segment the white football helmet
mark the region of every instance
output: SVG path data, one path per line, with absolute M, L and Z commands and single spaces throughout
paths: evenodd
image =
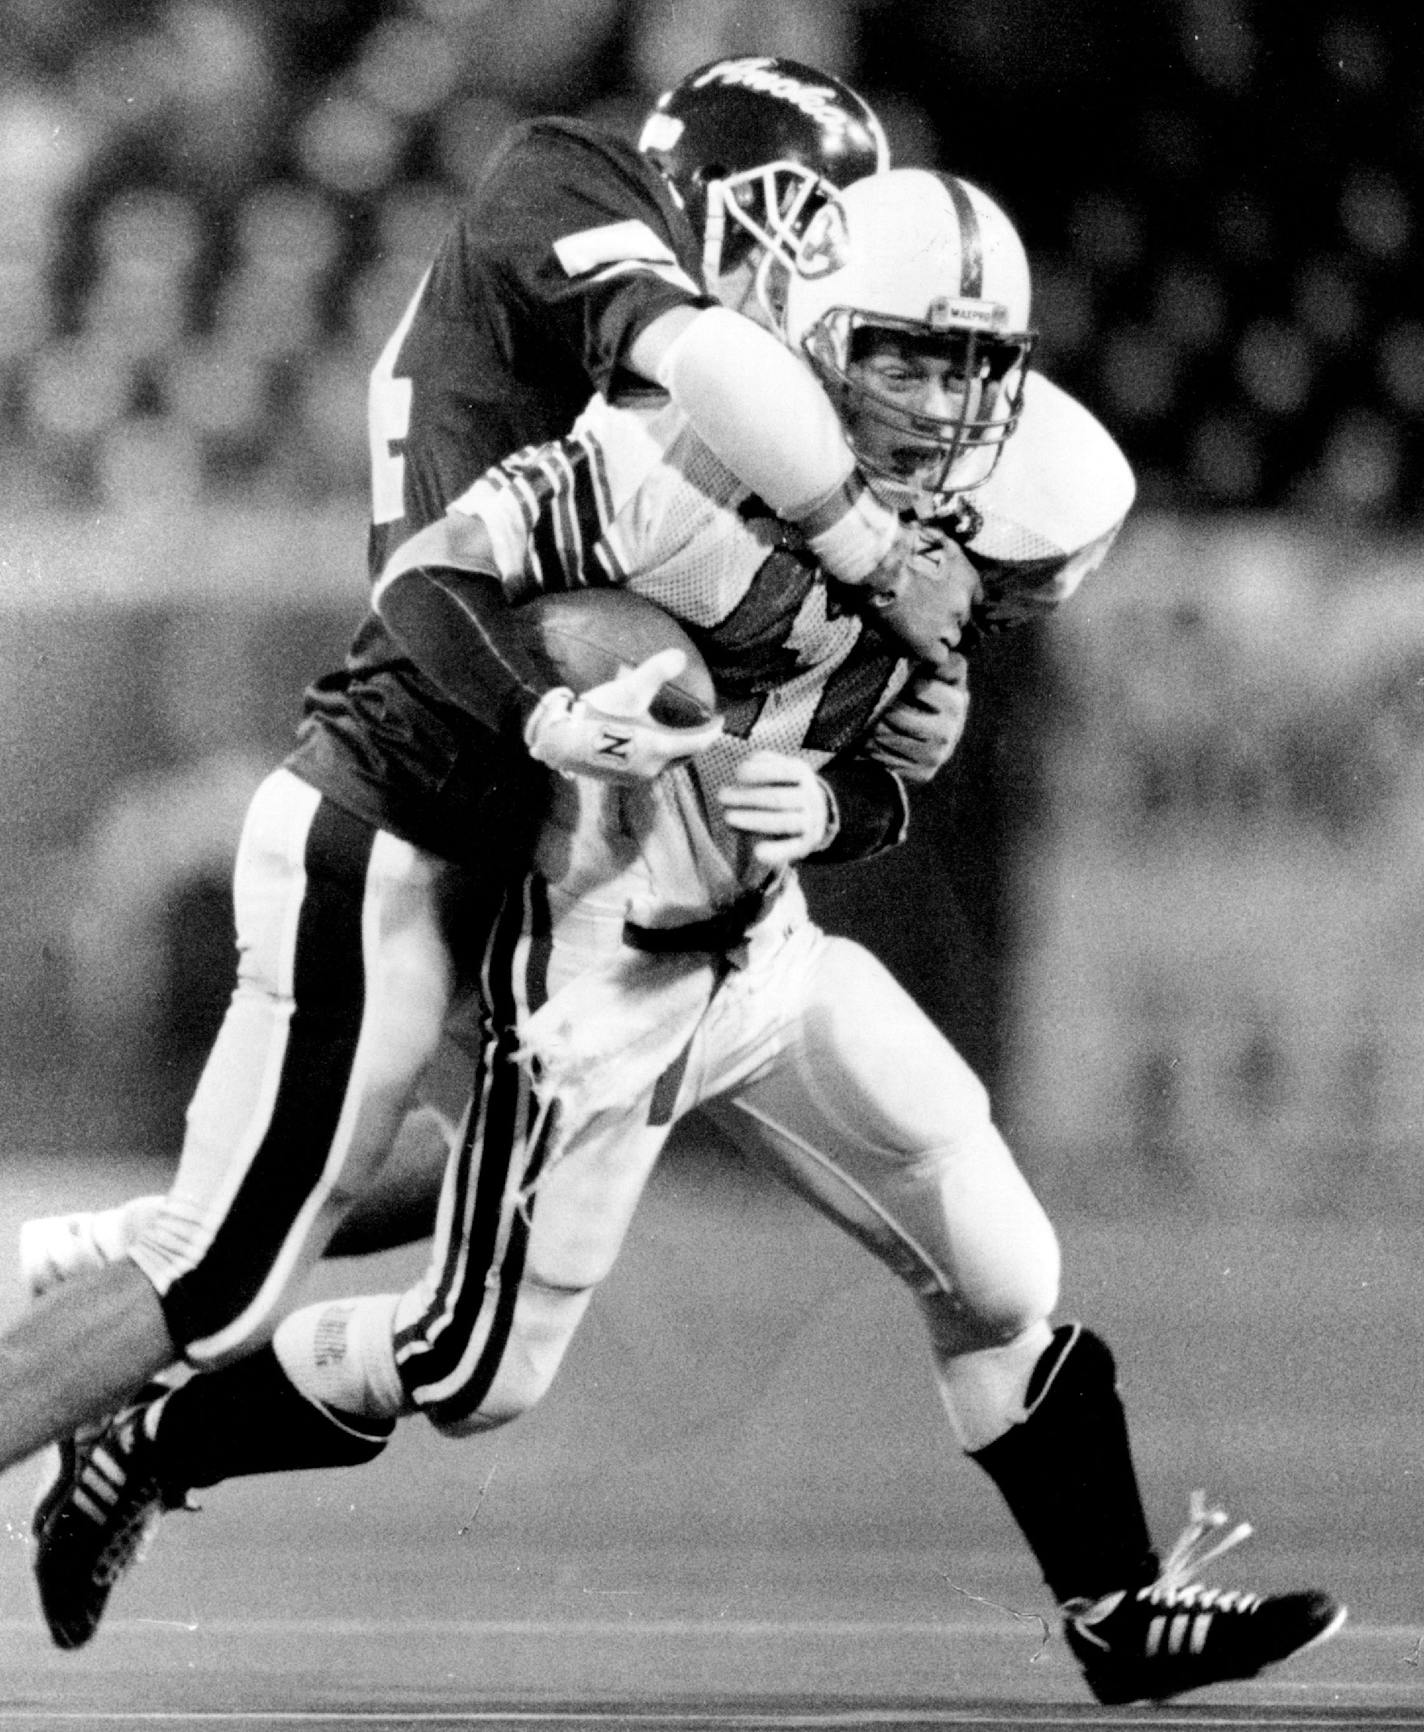
M 983 484 L 1019 421 L 1032 346 L 1030 273 L 1023 245 L 1010 219 L 981 189 L 953 176 L 915 168 L 896 168 L 864 178 L 839 192 L 811 218 L 785 282 L 779 329 L 789 345 L 804 353 L 837 407 L 860 464 L 890 501 L 934 514 L 950 496 Z M 949 413 L 921 413 L 875 389 L 858 363 L 875 341 L 899 336 L 913 352 L 951 363 L 957 390 Z

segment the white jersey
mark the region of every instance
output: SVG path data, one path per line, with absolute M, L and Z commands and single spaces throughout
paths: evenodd
M 801 756 L 817 768 L 863 738 L 909 677 L 910 663 L 858 613 L 842 605 L 794 528 L 774 517 L 691 431 L 683 414 L 659 392 L 633 402 L 591 401 L 567 439 L 525 449 L 487 472 L 453 506 L 484 521 L 511 601 L 542 592 L 605 585 L 624 585 L 658 604 L 685 625 L 702 653 L 722 701 L 724 736 L 691 765 L 664 776 L 652 791 L 586 786 L 581 836 L 588 838 L 595 810 L 626 839 L 630 826 L 646 839 L 655 808 L 676 816 L 656 826 L 663 844 L 677 831 L 682 839 L 639 919 L 659 925 L 701 916 L 748 887 L 747 851 L 721 819 L 714 795 L 750 753 L 763 749 Z M 966 553 L 999 581 L 1017 569 L 1038 594 L 1048 585 L 1065 595 L 1104 555 L 1132 499 L 1131 473 L 1115 444 L 1090 414 L 1045 379 L 1034 379 L 1021 425 L 989 483 L 976 492 Z
M 839 605 L 795 531 L 770 514 L 690 430 L 682 413 L 660 396 L 641 405 L 614 406 L 595 397 L 566 440 L 520 452 L 478 481 L 455 506 L 484 520 L 512 601 L 541 592 L 611 584 L 629 587 L 659 605 L 685 625 L 705 659 L 721 700 L 725 733 L 693 763 L 665 774 L 650 788 L 581 783 L 583 819 L 578 832 L 590 845 L 596 811 L 622 839 L 634 830 L 661 863 L 634 901 L 639 922 L 662 925 L 694 919 L 723 906 L 749 885 L 747 852 L 721 818 L 714 795 L 747 756 L 762 749 L 801 756 L 816 768 L 860 741 L 909 676 L 909 662 L 859 614 Z M 590 859 L 585 870 L 559 874 L 565 882 L 592 883 L 600 873 Z M 565 788 L 558 815 L 572 828 L 573 790 Z

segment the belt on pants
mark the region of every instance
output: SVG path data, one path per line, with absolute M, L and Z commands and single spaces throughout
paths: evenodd
M 745 892 L 725 908 L 705 919 L 668 927 L 648 928 L 627 920 L 623 928 L 623 941 L 631 947 L 649 954 L 670 954 L 686 952 L 722 953 L 735 949 L 744 942 L 750 930 L 763 915 L 771 898 L 765 888 Z

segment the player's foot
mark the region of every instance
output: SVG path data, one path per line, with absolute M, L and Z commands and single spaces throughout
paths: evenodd
M 141 1424 L 146 1407 L 134 1405 L 103 1425 L 90 1428 L 57 1445 L 33 1516 L 33 1567 L 41 1609 L 55 1645 L 66 1650 L 83 1646 L 96 1632 L 114 1584 L 141 1556 L 162 1513 L 190 1505 L 186 1489 L 164 1484 L 152 1461 L 153 1448 Z
M 1208 1588 L 1189 1577 L 1252 1531 L 1242 1522 L 1222 1539 L 1204 1546 L 1207 1535 L 1228 1522 L 1223 1512 L 1206 1509 L 1200 1493 L 1193 1498 L 1190 1524 L 1169 1553 L 1156 1580 L 1142 1588 L 1117 1592 L 1093 1603 L 1066 1606 L 1065 1636 L 1095 1697 L 1104 1704 L 1162 1700 L 1210 1684 L 1253 1677 L 1265 1668 L 1333 1635 L 1346 1620 L 1346 1608 L 1321 1591 L 1305 1591 L 1274 1595 Z

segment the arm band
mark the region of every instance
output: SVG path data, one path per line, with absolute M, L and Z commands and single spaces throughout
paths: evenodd
M 895 537 L 897 517 L 870 494 L 856 468 L 835 410 L 808 367 L 778 340 L 746 316 L 715 306 L 701 311 L 671 343 L 661 361 L 658 380 L 710 450 L 777 515 L 806 526 L 814 549 L 834 575 L 850 582 L 860 581 L 885 557 Z

